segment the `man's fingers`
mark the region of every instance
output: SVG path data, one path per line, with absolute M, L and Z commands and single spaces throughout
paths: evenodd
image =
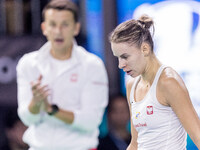
M 37 87 L 38 86 L 41 84 L 42 76 L 41 74 L 36 81 L 33 81 L 31 82 L 32 90 L 35 90 Z
M 33 91 L 37 89 L 39 89 L 37 88 L 41 85 L 40 84 L 38 81 L 37 83 L 31 82 L 32 89 Z
M 42 75 L 40 74 L 39 78 L 38 76 L 38 81 L 41 81 L 42 79 Z
M 36 98 L 47 98 L 50 94 L 50 90 L 47 85 L 43 86 L 38 85 L 37 88 L 38 89 L 33 90 L 33 96 Z
M 50 88 L 49 90 L 48 85 L 41 85 L 42 75 L 40 75 L 36 81 L 31 82 L 31 85 L 33 96 L 36 101 L 39 100 L 39 101 L 47 98 L 50 94 Z

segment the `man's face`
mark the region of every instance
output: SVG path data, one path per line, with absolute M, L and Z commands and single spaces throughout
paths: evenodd
M 64 50 L 69 49 L 72 45 L 73 38 L 79 33 L 79 29 L 80 27 L 79 23 L 76 23 L 74 19 L 73 13 L 71 11 L 65 10 L 48 9 L 45 14 L 45 18 L 44 21 L 41 26 L 42 28 L 43 33 L 51 43 L 52 44 L 52 48 L 56 51 L 57 50 Z
M 109 121 L 112 126 L 113 127 L 117 129 L 121 129 L 126 128 L 127 124 L 130 119 L 129 113 L 129 109 L 128 106 L 127 101 L 119 97 L 119 98 L 112 103 L 111 110 L 108 116 Z

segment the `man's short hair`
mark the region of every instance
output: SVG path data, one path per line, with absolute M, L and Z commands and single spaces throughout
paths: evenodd
M 73 2 L 69 0 L 51 0 L 44 8 L 42 12 L 43 19 L 45 19 L 45 14 L 48 9 L 64 10 L 66 10 L 71 11 L 74 16 L 75 23 L 76 22 L 78 22 L 79 18 L 78 12 L 78 8 L 76 4 Z

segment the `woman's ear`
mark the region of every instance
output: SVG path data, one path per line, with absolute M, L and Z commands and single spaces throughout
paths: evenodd
M 151 52 L 151 48 L 149 44 L 144 42 L 143 42 L 141 46 L 141 50 L 144 56 L 145 57 L 149 56 L 150 52 Z

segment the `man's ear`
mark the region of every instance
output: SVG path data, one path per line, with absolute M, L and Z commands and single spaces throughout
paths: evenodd
M 145 57 L 149 56 L 150 52 L 151 52 L 151 48 L 149 44 L 145 42 L 143 42 L 141 46 L 141 50 L 144 56 Z
M 41 25 L 41 29 L 44 36 L 46 36 L 47 33 L 46 30 L 45 22 L 42 22 Z
M 75 23 L 74 37 L 75 36 L 77 36 L 79 34 L 81 25 L 78 21 L 77 23 Z

